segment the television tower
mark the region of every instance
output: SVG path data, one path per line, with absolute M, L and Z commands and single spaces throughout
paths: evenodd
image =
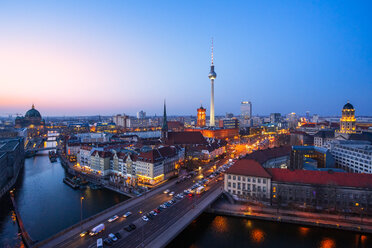
M 213 55 L 213 39 L 212 37 L 211 55 L 211 68 L 208 76 L 211 81 L 211 95 L 210 112 L 210 126 L 213 127 L 215 126 L 215 120 L 214 103 L 214 80 L 216 77 L 217 76 L 214 70 Z

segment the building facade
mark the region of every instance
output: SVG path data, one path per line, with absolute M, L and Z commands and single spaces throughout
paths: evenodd
M 335 134 L 334 130 L 320 130 L 322 131 L 318 131 L 314 136 L 314 146 L 318 147 L 322 147 L 324 146 L 328 143 L 335 139 Z
M 347 140 L 335 140 L 328 143 L 327 146 L 332 154 L 336 162 L 336 166 L 350 172 L 359 173 L 372 173 L 372 147 L 371 142 L 367 141 Z
M 344 106 L 342 110 L 342 116 L 340 120 L 340 130 L 339 128 L 338 132 L 344 134 L 348 134 L 355 133 L 356 131 L 356 127 L 355 110 L 353 106 L 353 105 L 348 102 L 344 105 Z
M 319 171 L 274 169 L 267 169 L 272 177 L 271 187 L 272 185 L 271 193 L 272 205 L 285 206 L 291 205 L 303 208 L 309 208 L 319 210 L 327 209 L 335 211 L 360 213 L 361 210 L 367 213 L 372 213 L 372 179 L 371 175 L 365 174 Z
M 236 199 L 243 200 L 264 200 L 268 201 L 270 198 L 271 180 L 271 176 L 266 171 L 259 163 L 254 160 L 248 159 L 243 159 L 236 162 L 225 172 L 224 178 L 224 190 L 229 193 L 233 195 Z
M 197 109 L 197 125 L 195 126 L 200 127 L 205 127 L 206 125 L 206 109 L 201 106 L 201 107 Z

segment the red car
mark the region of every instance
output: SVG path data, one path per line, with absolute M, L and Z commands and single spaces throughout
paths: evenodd
M 159 213 L 161 212 L 157 209 L 152 210 L 157 213 Z

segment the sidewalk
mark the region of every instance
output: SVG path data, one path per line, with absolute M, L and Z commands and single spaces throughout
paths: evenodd
M 364 217 L 362 218 L 349 216 L 345 218 L 345 216 L 336 215 L 324 213 L 318 213 L 306 212 L 295 210 L 286 210 L 267 207 L 252 206 L 245 204 L 231 204 L 223 202 L 219 202 L 212 205 L 210 212 L 220 214 L 259 219 L 299 224 L 332 228 L 368 233 L 372 233 L 372 217 Z

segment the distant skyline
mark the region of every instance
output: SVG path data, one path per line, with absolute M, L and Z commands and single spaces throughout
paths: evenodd
M 293 112 L 300 114 L 339 115 L 344 104 L 349 100 L 355 107 L 357 116 L 364 115 L 372 116 L 372 16 L 370 12 L 372 5 L 369 1 L 264 1 L 251 2 L 241 1 L 228 2 L 224 1 L 130 1 L 2 1 L 0 5 L 0 116 L 19 113 L 24 115 L 33 103 L 43 116 L 101 115 L 124 114 L 134 115 L 142 109 L 149 115 L 161 115 L 163 100 L 167 100 L 167 114 L 172 115 L 196 115 L 196 110 L 202 102 L 209 116 L 210 92 L 209 68 L 211 38 L 214 38 L 214 58 L 215 70 L 218 76 L 215 82 L 215 115 L 223 115 L 227 112 L 240 114 L 240 102 L 244 100 L 252 101 L 254 115 L 266 115 L 276 112 L 283 114 Z

